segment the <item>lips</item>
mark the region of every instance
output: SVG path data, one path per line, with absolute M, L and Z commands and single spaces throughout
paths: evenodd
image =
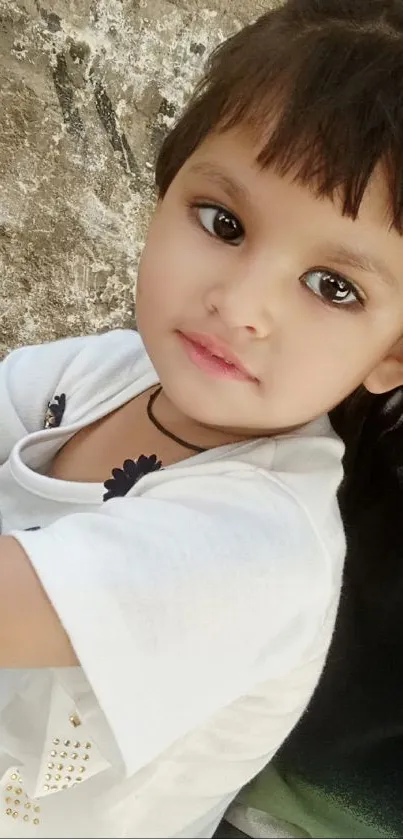
M 208 352 L 214 357 L 222 360 L 227 364 L 233 367 L 249 379 L 256 381 L 256 377 L 243 364 L 238 357 L 224 341 L 214 336 L 203 333 L 191 332 L 182 332 L 181 334 L 189 341 L 193 343 L 195 346 L 200 347 Z

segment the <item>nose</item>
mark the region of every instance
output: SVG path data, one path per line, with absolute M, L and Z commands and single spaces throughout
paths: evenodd
M 276 282 L 268 265 L 260 263 L 248 268 L 244 266 L 240 267 L 235 271 L 229 272 L 230 276 L 224 278 L 211 285 L 206 295 L 206 307 L 209 312 L 215 312 L 227 328 L 243 330 L 258 338 L 264 338 L 272 333 L 280 316 L 279 306 L 285 297 L 285 283 Z

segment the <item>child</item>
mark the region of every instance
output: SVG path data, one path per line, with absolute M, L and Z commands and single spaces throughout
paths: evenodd
M 139 271 L 137 317 L 140 335 L 126 330 L 16 350 L 7 357 L 1 368 L 0 498 L 4 534 L 0 539 L 0 628 L 2 785 L 4 797 L 0 836 L 210 837 L 236 793 L 267 764 L 304 712 L 323 667 L 337 612 L 345 547 L 336 496 L 342 475 L 343 445 L 329 423 L 328 412 L 363 384 L 374 393 L 386 392 L 403 383 L 403 327 L 401 125 L 384 105 L 402 75 L 393 71 L 393 41 L 381 69 L 366 60 L 369 35 L 360 37 L 353 22 L 338 18 L 339 0 L 293 0 L 233 37 L 216 51 L 185 113 L 163 145 L 155 170 L 159 197 Z

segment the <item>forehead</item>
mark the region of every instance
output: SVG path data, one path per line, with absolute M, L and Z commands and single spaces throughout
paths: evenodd
M 277 173 L 274 167 L 263 169 L 257 162 L 263 143 L 256 140 L 256 134 L 246 127 L 239 127 L 222 133 L 211 133 L 188 159 L 179 174 L 187 176 L 199 176 L 224 187 L 237 200 L 241 200 L 246 206 L 262 199 L 272 201 L 273 189 L 286 195 L 296 197 L 312 207 L 316 204 L 321 211 L 326 207 L 328 211 L 333 211 L 335 215 L 342 217 L 342 190 L 336 191 L 332 198 L 319 194 L 315 181 L 311 185 L 301 184 L 296 172 L 283 176 Z M 359 221 L 373 224 L 389 232 L 391 228 L 390 192 L 385 168 L 380 163 L 375 169 L 362 200 L 358 217 Z M 352 220 L 345 216 L 346 221 Z

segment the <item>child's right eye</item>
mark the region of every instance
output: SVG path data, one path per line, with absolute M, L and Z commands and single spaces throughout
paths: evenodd
M 192 204 L 193 211 L 196 211 L 197 219 L 200 224 L 211 236 L 231 245 L 238 245 L 244 236 L 244 230 L 242 225 L 234 214 L 222 206 L 217 205 L 201 204 Z

